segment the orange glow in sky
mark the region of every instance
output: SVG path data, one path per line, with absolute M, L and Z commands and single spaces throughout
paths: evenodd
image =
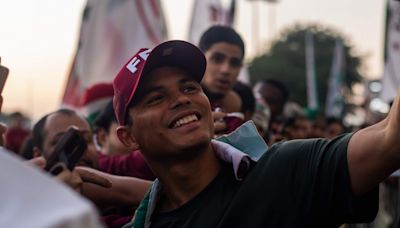
M 71 62 L 76 49 L 82 12 L 86 1 L 82 0 L 42 0 L 38 1 L 20 0 L 0 0 L 1 11 L 0 16 L 0 54 L 3 64 L 11 70 L 3 95 L 4 99 L 3 112 L 22 111 L 36 120 L 43 115 L 59 107 L 65 83 Z M 245 0 L 238 0 L 236 27 L 245 40 L 248 50 L 247 59 L 251 58 L 255 52 L 254 38 L 252 34 L 254 9 L 258 9 L 259 17 L 259 47 L 265 47 L 269 38 L 276 35 L 284 28 L 299 22 L 316 22 L 331 26 L 344 33 L 355 47 L 356 52 L 367 56 L 363 72 L 370 77 L 380 77 L 382 73 L 385 1 L 345 0 L 282 0 L 273 8 L 265 2 L 252 3 Z M 162 0 L 168 27 L 170 39 L 186 39 L 192 7 L 193 0 Z M 275 12 L 275 23 L 270 22 L 270 12 Z M 272 23 L 275 28 L 269 28 Z

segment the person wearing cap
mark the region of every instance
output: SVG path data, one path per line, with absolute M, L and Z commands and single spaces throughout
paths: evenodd
M 296 140 L 279 143 L 268 149 L 266 145 L 251 122 L 247 122 L 230 135 L 213 140 L 214 129 L 210 103 L 199 85 L 207 63 L 201 51 L 192 44 L 182 41 L 167 41 L 152 49 L 141 49 L 122 68 L 114 80 L 114 107 L 119 125 L 117 132 L 119 138 L 126 146 L 139 147 L 157 178 L 136 212 L 132 223 L 127 225 L 137 228 L 148 227 L 336 227 L 345 222 L 349 223 L 371 221 L 376 214 L 378 202 L 377 185 L 400 166 L 400 146 L 397 139 L 400 134 L 400 101 L 398 97 L 386 120 L 351 134 L 342 135 L 333 140 L 325 139 Z M 253 157 L 251 152 L 264 150 L 262 155 Z

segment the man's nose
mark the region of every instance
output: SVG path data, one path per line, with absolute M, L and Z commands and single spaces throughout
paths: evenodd
M 176 93 L 172 98 L 171 105 L 171 107 L 169 108 L 174 109 L 187 105 L 191 104 L 191 101 L 189 97 L 185 94 L 181 92 L 178 92 L 180 93 Z
M 229 60 L 226 59 L 226 60 L 221 63 L 220 67 L 220 71 L 223 73 L 229 73 L 231 69 L 231 64 L 230 66 Z

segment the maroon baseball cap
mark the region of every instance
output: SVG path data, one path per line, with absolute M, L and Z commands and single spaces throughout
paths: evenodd
M 114 89 L 114 94 L 113 103 L 116 116 L 119 125 L 125 125 L 125 118 L 129 104 L 133 101 L 135 93 L 141 81 L 143 81 L 148 73 L 154 69 L 165 66 L 177 67 L 185 71 L 190 77 L 199 82 L 202 80 L 206 67 L 206 60 L 204 54 L 194 45 L 185 41 L 177 40 L 171 40 L 160 44 L 153 49 L 142 48 L 125 64 L 115 78 L 113 83 Z

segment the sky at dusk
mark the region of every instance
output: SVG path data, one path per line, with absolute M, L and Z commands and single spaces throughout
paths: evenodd
M 0 0 L 1 11 L 0 16 L 0 54 L 3 64 L 11 70 L 3 95 L 4 99 L 3 112 L 22 111 L 36 120 L 41 116 L 58 108 L 60 104 L 71 62 L 76 50 L 82 13 L 86 0 L 37 0 L 33 1 L 25 0 Z M 296 23 L 317 23 L 331 27 L 342 32 L 355 48 L 355 53 L 366 56 L 362 71 L 368 78 L 375 78 L 380 77 L 382 73 L 383 57 L 385 1 L 379 0 L 280 0 L 275 6 L 259 1 L 238 0 L 237 15 L 235 27 L 243 37 L 248 49 L 246 59 L 250 60 L 255 54 L 260 52 L 268 47 L 268 41 L 277 36 L 281 30 Z M 190 22 L 193 0 L 162 0 L 169 33 L 169 39 L 186 39 Z M 258 15 L 258 28 L 255 27 L 255 15 Z M 258 38 L 253 37 L 257 28 Z

